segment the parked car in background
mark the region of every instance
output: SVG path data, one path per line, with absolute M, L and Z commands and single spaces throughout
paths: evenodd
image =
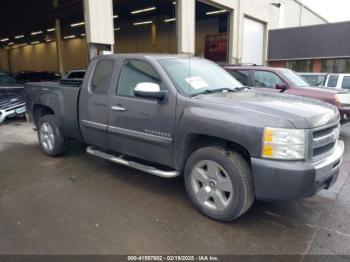
M 232 75 L 242 83 L 247 86 L 255 87 L 253 88 L 260 92 L 289 94 L 294 95 L 317 99 L 336 106 L 341 114 L 341 123 L 344 124 L 350 122 L 350 93 L 344 90 L 336 90 L 328 88 L 315 87 L 311 87 L 303 78 L 293 71 L 285 68 L 281 68 L 257 66 L 247 66 L 225 65 L 223 67 Z
M 311 86 L 324 86 L 328 73 L 298 73 L 303 79 L 307 81 L 307 83 Z
M 41 72 L 27 71 L 24 71 L 17 73 L 15 76 L 16 81 L 23 84 L 29 82 L 43 82 L 54 81 L 58 81 L 61 77 L 60 75 L 54 72 L 43 71 Z
M 329 74 L 326 79 L 325 82 L 325 86 L 331 88 L 349 90 L 350 92 L 350 74 Z
M 20 85 L 11 77 L 5 73 L 0 73 L 0 124 L 9 118 L 17 116 L 23 116 L 26 110 L 25 103 L 25 99 L 24 86 Z
M 26 89 L 26 101 L 28 108 L 28 118 L 37 126 L 39 143 L 44 153 L 50 156 L 60 156 L 66 151 L 68 139 L 75 139 L 89 144 L 86 153 L 163 178 L 173 178 L 183 174 L 188 195 L 196 208 L 209 217 L 222 221 L 232 221 L 245 213 L 256 199 L 275 201 L 292 200 L 312 196 L 322 189 L 327 189 L 336 181 L 341 166 L 344 144 L 339 138 L 340 129 L 338 108 L 321 101 L 277 94 L 266 94 L 248 89 L 215 63 L 202 58 L 191 58 L 190 64 L 188 56 L 172 55 L 161 55 L 126 54 L 92 58 L 85 77 L 78 88 L 73 88 L 64 81 L 57 83 L 29 83 Z
M 86 72 L 86 70 L 73 70 L 69 72 L 66 77 L 62 78 L 64 79 L 69 80 L 83 80 Z

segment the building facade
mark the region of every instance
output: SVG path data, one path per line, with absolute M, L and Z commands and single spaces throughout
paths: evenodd
M 350 73 L 350 22 L 343 22 L 341 23 L 336 23 L 319 25 L 293 28 L 273 30 L 269 32 L 269 43 L 268 60 L 270 65 L 289 68 L 299 72 L 311 72 L 334 73 Z
M 75 17 L 81 16 L 83 21 L 79 23 L 69 22 L 68 18 L 61 14 L 62 42 L 57 43 L 54 35 L 49 36 L 48 28 L 53 25 L 43 23 L 41 31 L 46 35 L 43 39 L 33 39 L 30 31 L 15 32 L 32 38 L 18 42 L 14 35 L 0 35 L 0 39 L 10 39 L 0 43 L 0 69 L 13 72 L 27 70 L 42 71 L 40 70 L 57 71 L 57 63 L 63 63 L 65 71 L 86 67 L 90 56 L 100 48 L 110 45 L 110 50 L 116 53 L 149 52 L 156 53 L 180 53 L 207 57 L 221 63 L 245 63 L 266 64 L 267 60 L 268 34 L 269 30 L 327 23 L 325 19 L 298 1 L 294 0 L 159 0 L 145 0 L 141 2 L 134 0 L 82 0 L 82 10 Z M 81 32 L 71 25 L 81 25 Z M 25 30 L 31 26 L 31 21 L 27 21 Z M 32 29 L 38 31 L 36 22 L 36 27 Z

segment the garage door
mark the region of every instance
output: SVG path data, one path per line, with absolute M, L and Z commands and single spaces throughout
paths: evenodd
M 259 64 L 259 65 L 263 64 L 264 37 L 264 24 L 260 23 L 248 18 L 244 18 L 244 22 L 243 43 L 243 48 L 242 63 L 250 63 Z

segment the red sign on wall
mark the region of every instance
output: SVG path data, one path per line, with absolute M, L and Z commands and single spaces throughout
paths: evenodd
M 210 60 L 217 62 L 226 62 L 227 60 L 228 40 L 228 38 L 227 33 L 222 33 L 218 34 L 212 35 L 207 35 L 205 41 L 205 57 Z

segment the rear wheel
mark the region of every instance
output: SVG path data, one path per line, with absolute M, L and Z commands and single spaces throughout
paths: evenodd
M 59 156 L 65 153 L 67 147 L 66 144 L 66 140 L 62 134 L 59 128 L 53 115 L 45 115 L 40 119 L 38 127 L 39 127 L 38 132 L 38 137 L 41 148 L 45 154 L 55 157 L 55 156 Z
M 219 147 L 207 147 L 199 150 L 192 154 L 186 165 L 185 172 L 185 182 L 188 195 L 198 210 L 210 217 L 217 220 L 225 222 L 232 221 L 245 213 L 251 206 L 254 200 L 254 194 L 252 178 L 250 168 L 247 162 L 242 156 L 235 152 L 228 152 L 224 149 Z

